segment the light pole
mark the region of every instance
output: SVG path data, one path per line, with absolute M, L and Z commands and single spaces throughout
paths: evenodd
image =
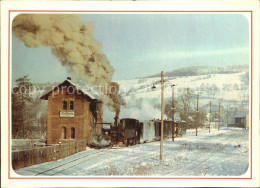
M 164 71 L 161 71 L 161 130 L 160 128 L 161 132 L 160 147 L 160 160 L 164 159 L 163 158 L 163 146 L 164 130 L 164 107 L 165 109 L 164 100 Z M 174 140 L 175 129 L 174 116 L 174 112 L 175 108 L 174 103 L 174 86 L 177 86 L 174 84 L 171 85 L 172 89 L 172 108 L 173 112 L 172 117 L 173 126 L 172 137 L 173 142 Z M 156 87 L 153 82 L 153 87 L 152 85 L 151 89 L 155 89 Z
M 161 130 L 160 128 L 161 132 L 160 145 L 160 160 L 164 159 L 163 158 L 163 137 L 164 133 L 163 135 L 164 127 L 164 73 L 165 72 L 161 71 Z M 153 87 L 152 85 L 151 89 L 155 89 L 156 87 L 153 83 Z
M 174 141 L 175 130 L 175 126 L 174 115 L 175 111 L 174 98 L 174 86 L 177 86 L 174 84 L 171 85 L 172 89 L 172 125 L 173 123 L 172 128 L 172 141 Z

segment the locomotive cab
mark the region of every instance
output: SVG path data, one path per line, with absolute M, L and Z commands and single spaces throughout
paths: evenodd
M 140 143 L 140 132 L 141 132 L 140 128 L 140 124 L 138 120 L 137 119 L 127 118 L 123 118 L 125 119 L 121 119 L 119 124 L 120 140 L 121 141 L 127 146 L 130 145 L 134 145 Z

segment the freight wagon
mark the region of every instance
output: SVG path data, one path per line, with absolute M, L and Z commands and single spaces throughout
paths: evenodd
M 153 141 L 160 140 L 161 134 L 161 121 L 159 120 L 153 120 L 149 121 L 145 121 L 141 123 L 141 140 L 140 138 L 141 143 L 144 143 Z M 164 120 L 164 139 L 172 137 L 173 123 L 171 120 Z M 179 133 L 179 124 L 177 123 L 175 123 L 175 135 L 176 137 Z
M 160 140 L 161 134 L 161 121 L 159 120 L 155 120 L 140 122 L 139 120 L 131 118 L 125 118 L 120 120 L 118 124 L 118 125 L 111 126 L 110 134 L 112 142 L 112 144 L 116 144 L 121 143 L 127 146 L 132 145 Z M 171 120 L 164 120 L 164 139 L 172 137 L 173 123 Z M 179 124 L 175 122 L 175 136 L 176 136 L 180 133 Z

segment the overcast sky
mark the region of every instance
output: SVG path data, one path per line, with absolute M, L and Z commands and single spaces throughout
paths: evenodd
M 87 22 L 93 22 L 95 26 L 94 32 L 94 36 L 98 42 L 102 43 L 104 52 L 108 58 L 115 70 L 113 80 L 128 79 L 150 75 L 158 73 L 162 70 L 167 71 L 183 67 L 204 65 L 215 66 L 222 66 L 240 64 L 248 64 L 249 56 L 249 29 L 247 19 L 241 15 L 237 14 L 160 14 L 85 14 L 80 17 Z M 20 40 L 13 36 L 12 65 L 13 80 L 22 76 L 28 74 L 33 82 L 63 81 L 69 75 L 64 67 L 62 67 L 57 58 L 53 55 L 48 47 L 30 48 L 26 47 Z

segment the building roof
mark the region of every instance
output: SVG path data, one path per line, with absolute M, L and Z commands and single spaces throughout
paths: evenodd
M 249 114 L 249 110 L 247 110 L 234 116 L 232 117 L 237 118 L 242 118 Z
M 40 99 L 47 100 L 48 100 L 48 97 L 55 89 L 60 87 L 64 85 L 69 85 L 73 86 L 76 92 L 79 93 L 84 94 L 82 95 L 86 96 L 92 100 L 97 100 L 101 101 L 101 95 L 96 91 L 95 91 L 88 86 L 83 86 L 77 85 L 74 83 L 69 79 L 65 80 L 59 84 L 57 86 L 52 88 L 52 89 L 41 96 Z M 91 89 L 91 94 L 90 92 Z

